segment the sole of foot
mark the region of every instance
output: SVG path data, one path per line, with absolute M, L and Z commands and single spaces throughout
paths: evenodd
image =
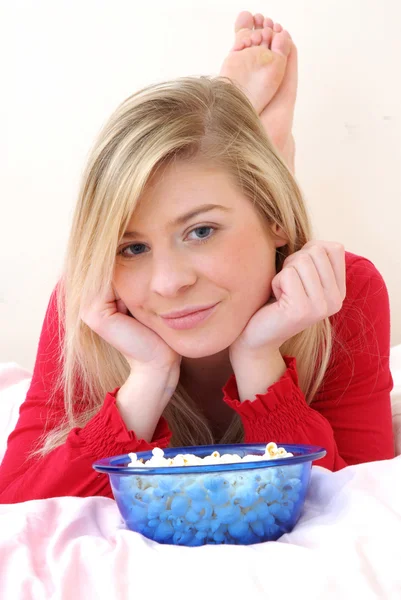
M 297 49 L 289 33 L 271 19 L 260 14 L 253 15 L 249 12 L 243 11 L 238 16 L 235 23 L 235 39 L 233 47 L 224 61 L 219 75 L 228 77 L 243 90 L 254 106 L 268 135 L 293 172 L 294 168 L 295 143 L 292 134 L 292 129 L 297 90 L 298 76 Z
M 238 85 L 249 98 L 258 114 L 262 112 L 272 99 L 278 90 L 286 72 L 287 60 L 292 48 L 292 41 L 288 32 L 284 30 L 280 24 L 276 23 L 260 14 L 253 15 L 249 12 L 243 11 L 238 16 L 235 23 L 235 39 L 233 47 L 224 61 L 220 72 L 221 76 L 228 77 Z

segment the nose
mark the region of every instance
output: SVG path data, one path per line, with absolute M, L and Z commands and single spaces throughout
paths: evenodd
M 153 257 L 151 284 L 151 291 L 165 297 L 174 297 L 187 288 L 191 286 L 196 282 L 197 278 L 196 270 L 188 259 L 188 256 L 183 256 L 178 252 L 170 252 L 164 251 L 162 255 Z

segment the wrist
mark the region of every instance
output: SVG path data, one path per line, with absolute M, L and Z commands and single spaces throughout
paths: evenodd
M 132 367 L 129 375 L 122 387 L 129 389 L 143 390 L 146 395 L 153 398 L 159 398 L 162 403 L 166 404 L 173 394 L 178 383 L 180 371 L 179 366 L 175 366 L 159 368 L 153 368 L 145 364 L 139 364 Z
M 267 389 L 283 376 L 287 368 L 286 364 L 278 348 L 263 348 L 265 349 L 252 350 L 240 352 L 236 352 L 235 355 L 230 355 L 231 364 L 236 378 L 237 387 L 240 401 L 249 400 L 255 400 L 256 395 L 266 393 Z
M 155 429 L 164 410 L 173 395 L 179 379 L 179 370 L 146 369 L 141 367 L 132 371 L 125 382 L 118 391 L 116 397 L 116 406 L 128 430 L 133 431 L 138 439 L 142 439 L 151 442 Z
M 145 377 L 152 376 L 159 378 L 163 378 L 168 377 L 172 373 L 179 371 L 182 358 L 180 356 L 178 360 L 170 361 L 159 361 L 160 365 L 156 362 L 143 362 L 131 359 L 126 357 L 128 363 L 130 368 L 130 376 L 135 374 L 136 375 Z
M 270 345 L 257 348 L 249 348 L 233 344 L 229 349 L 229 356 L 232 367 L 239 366 L 246 363 L 255 364 L 259 362 L 265 362 L 270 359 L 275 359 L 279 354 L 281 357 L 280 346 L 276 345 Z

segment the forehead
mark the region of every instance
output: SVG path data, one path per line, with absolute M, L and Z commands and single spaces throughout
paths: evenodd
M 148 183 L 130 220 L 130 226 L 143 221 L 153 221 L 170 220 L 180 216 L 180 214 L 205 203 L 224 205 L 231 209 L 238 203 L 245 200 L 244 196 L 228 173 L 221 169 L 206 164 L 187 161 L 176 161 L 158 171 Z

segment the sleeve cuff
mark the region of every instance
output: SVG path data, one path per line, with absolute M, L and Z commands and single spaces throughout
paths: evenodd
M 145 451 L 158 447 L 165 448 L 169 444 L 172 434 L 164 417 L 160 417 L 151 442 L 136 438 L 135 432 L 128 430 L 116 405 L 116 394 L 120 388 L 116 388 L 113 392 L 108 393 L 100 410 L 83 428 L 75 428 L 69 434 L 71 441 L 75 442 L 86 450 L 95 459 L 134 452 Z
M 283 356 L 287 369 L 280 379 L 269 387 L 265 394 L 256 394 L 254 401 L 248 400 L 240 402 L 235 376 L 231 376 L 223 389 L 223 401 L 240 415 L 244 428 L 246 442 L 267 441 L 277 441 L 284 442 L 292 438 L 293 431 L 298 428 L 300 422 L 308 412 L 309 408 L 299 385 L 295 357 Z

